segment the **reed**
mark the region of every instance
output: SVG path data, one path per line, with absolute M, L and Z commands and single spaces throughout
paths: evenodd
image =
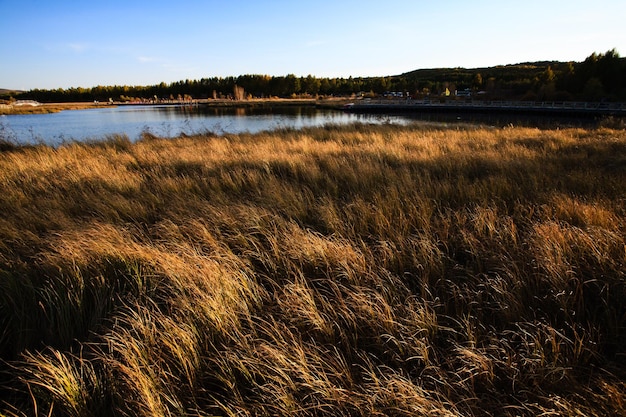
M 626 413 L 626 199 L 626 132 L 607 128 L 547 130 L 514 128 L 358 125 L 219 136 L 208 134 L 169 139 L 147 136 L 133 144 L 123 135 L 91 143 L 69 143 L 56 148 L 7 146 L 0 149 L 0 372 L 0 414 L 11 416 L 39 415 L 293 415 L 439 415 L 618 415 Z

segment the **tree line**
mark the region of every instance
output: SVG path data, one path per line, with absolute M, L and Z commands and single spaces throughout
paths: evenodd
M 388 92 L 401 92 L 404 96 L 419 97 L 448 95 L 455 97 L 455 92 L 464 91 L 466 96 L 479 96 L 486 99 L 545 100 L 563 101 L 574 100 L 597 101 L 626 101 L 626 59 L 620 57 L 614 48 L 604 53 L 594 53 L 581 62 L 569 62 L 549 61 L 470 69 L 458 68 L 422 69 L 395 76 L 332 78 L 322 78 L 311 75 L 298 77 L 292 74 L 281 76 L 257 75 L 252 74 L 239 76 L 203 78 L 198 80 L 183 80 L 167 84 L 163 82 L 157 85 L 145 86 L 99 86 L 88 88 L 78 87 L 48 90 L 36 89 L 12 95 L 13 99 L 30 99 L 42 102 L 164 100 L 212 99 L 234 99 L 284 97 L 315 97 L 364 95 L 373 97 L 383 95 Z

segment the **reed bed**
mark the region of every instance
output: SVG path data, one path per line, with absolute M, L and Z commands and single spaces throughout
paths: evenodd
M 355 125 L 223 136 L 204 134 L 170 140 L 146 135 L 135 143 L 120 135 L 97 143 L 5 148 L 0 154 L 0 414 L 8 416 L 60 415 L 180 416 L 447 416 L 626 415 L 626 134 L 625 130 L 500 128 Z

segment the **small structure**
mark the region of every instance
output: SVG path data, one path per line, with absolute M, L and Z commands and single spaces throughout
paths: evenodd
M 13 103 L 14 108 L 16 106 L 31 106 L 35 107 L 40 105 L 40 103 L 34 100 L 18 100 Z

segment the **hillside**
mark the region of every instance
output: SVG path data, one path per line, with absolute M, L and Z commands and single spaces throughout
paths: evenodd
M 453 96 L 456 90 L 465 90 L 473 96 L 480 94 L 481 98 L 494 99 L 556 101 L 626 101 L 626 60 L 620 57 L 614 49 L 603 54 L 594 53 L 582 62 L 541 61 L 472 69 L 451 68 L 421 69 L 398 75 L 373 77 L 321 78 L 310 75 L 298 77 L 292 74 L 281 76 L 251 74 L 229 77 L 213 77 L 147 86 L 103 86 L 48 90 L 33 90 L 19 94 L 16 99 L 33 99 L 41 102 L 114 101 L 144 101 L 178 99 L 235 99 L 283 97 L 343 97 L 357 95 L 380 96 L 388 92 L 401 93 L 403 97 L 443 96 Z
M 397 79 L 403 80 L 410 85 L 418 85 L 419 91 L 432 90 L 439 92 L 444 88 L 452 90 L 469 90 L 483 93 L 495 98 L 538 100 L 584 100 L 588 101 L 605 100 L 622 100 L 626 99 L 624 80 L 626 73 L 626 59 L 622 58 L 614 51 L 609 51 L 605 54 L 593 54 L 581 63 L 552 61 L 529 62 L 500 66 L 468 69 L 464 68 L 447 68 L 421 69 L 398 75 Z
M 491 67 L 469 68 L 458 67 L 452 68 L 441 68 L 419 69 L 398 75 L 398 77 L 413 78 L 413 79 L 437 81 L 471 81 L 476 74 L 480 74 L 484 77 L 492 76 L 507 79 L 514 79 L 534 77 L 540 76 L 549 66 L 553 68 L 564 68 L 569 63 L 557 61 L 542 61 L 540 62 L 531 62 L 514 64 L 502 65 Z
M 0 97 L 7 95 L 15 95 L 23 93 L 25 91 L 0 88 Z

